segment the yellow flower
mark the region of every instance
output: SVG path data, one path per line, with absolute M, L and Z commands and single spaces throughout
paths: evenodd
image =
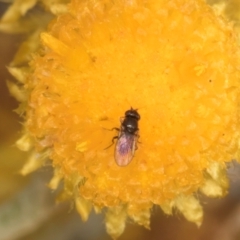
M 107 206 L 106 221 L 107 232 L 115 239 L 123 232 L 127 216 L 149 229 L 150 212 L 153 204 L 159 205 L 165 213 L 171 214 L 174 206 L 189 220 L 200 226 L 202 219 L 202 207 L 193 193 L 199 190 L 211 197 L 222 196 L 227 192 L 228 180 L 225 174 L 226 162 L 239 158 L 239 98 L 239 51 L 236 35 L 231 26 L 223 17 L 215 15 L 214 11 L 201 0 L 177 0 L 171 1 L 159 0 L 137 1 L 84 1 L 72 0 L 67 13 L 61 15 L 51 23 L 47 32 L 41 34 L 43 48 L 31 63 L 32 72 L 25 84 L 28 99 L 26 108 L 25 135 L 17 142 L 20 147 L 28 151 L 33 143 L 36 150 L 23 169 L 23 173 L 27 173 L 38 167 L 49 157 L 55 169 L 55 174 L 49 186 L 55 189 L 62 178 L 64 182 L 64 191 L 62 197 L 74 197 L 77 208 L 85 221 L 93 205 L 97 212 Z M 131 107 L 138 110 L 141 117 L 139 121 L 139 140 L 138 147 L 130 164 L 125 167 L 119 167 L 114 160 L 114 146 L 107 148 L 118 132 L 108 130 L 121 127 L 120 119 Z

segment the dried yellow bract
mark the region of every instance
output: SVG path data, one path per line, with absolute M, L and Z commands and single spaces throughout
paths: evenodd
M 86 221 L 92 206 L 98 210 L 107 206 L 106 224 L 108 232 L 116 239 L 124 229 L 126 218 L 129 217 L 140 224 L 149 227 L 150 210 L 153 204 L 160 205 L 166 213 L 171 214 L 173 207 L 177 208 L 187 219 L 200 225 L 202 220 L 202 208 L 193 193 L 200 189 L 209 196 L 222 196 L 227 192 L 228 180 L 225 175 L 226 163 L 234 159 L 239 159 L 239 70 L 240 62 L 237 38 L 230 24 L 215 13 L 203 0 L 186 0 L 104 1 L 99 0 L 85 1 L 73 0 L 69 6 L 68 13 L 61 15 L 51 23 L 47 32 L 41 34 L 43 48 L 31 63 L 33 73 L 29 78 L 25 86 L 29 95 L 26 113 L 25 127 L 30 139 L 34 139 L 37 152 L 47 154 L 56 169 L 54 177 L 50 184 L 54 189 L 61 178 L 65 181 L 64 194 L 74 196 L 78 211 Z M 114 146 L 107 148 L 118 132 L 108 130 L 120 126 L 120 119 L 131 106 L 138 111 L 141 116 L 139 123 L 140 142 L 131 163 L 125 167 L 118 167 L 114 159 Z

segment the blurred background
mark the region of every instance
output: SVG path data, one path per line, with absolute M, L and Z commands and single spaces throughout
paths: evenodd
M 49 165 L 26 177 L 21 176 L 19 172 L 27 157 L 27 153 L 22 152 L 17 149 L 14 142 L 21 136 L 21 119 L 14 111 L 18 106 L 17 101 L 10 95 L 5 81 L 14 79 L 8 72 L 6 67 L 10 63 L 20 44 L 27 37 L 23 34 L 6 34 L 0 32 L 0 240 L 108 240 L 112 239 L 106 233 L 104 223 L 104 215 L 92 213 L 89 220 L 85 224 L 75 210 L 73 202 L 65 202 L 57 204 L 55 200 L 57 193 L 50 190 L 47 185 L 52 175 L 52 170 Z M 152 211 L 151 226 L 151 230 L 147 230 L 129 221 L 124 233 L 118 240 L 175 240 L 179 239 L 184 240 L 240 240 L 240 177 L 239 179 L 240 168 L 236 163 L 232 163 L 229 167 L 229 173 L 231 184 L 229 195 L 222 199 L 209 199 L 199 194 L 198 196 L 203 205 L 205 214 L 203 223 L 201 227 L 197 228 L 195 224 L 186 221 L 181 215 L 176 212 L 173 217 L 165 215 L 159 208 L 155 206 Z M 0 4 L 0 17 L 3 14 L 9 5 L 7 2 Z

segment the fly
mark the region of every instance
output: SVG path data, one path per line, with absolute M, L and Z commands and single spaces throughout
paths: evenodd
M 123 167 L 128 165 L 132 160 L 134 156 L 135 150 L 137 150 L 137 141 L 139 137 L 139 133 L 138 122 L 140 120 L 140 116 L 136 109 L 131 109 L 126 111 L 125 113 L 125 117 L 121 118 L 121 125 L 120 129 L 118 128 L 113 128 L 115 129 L 119 131 L 119 132 L 118 136 L 113 137 L 112 141 L 114 144 L 114 140 L 117 139 L 117 142 L 115 148 L 115 160 L 118 166 Z

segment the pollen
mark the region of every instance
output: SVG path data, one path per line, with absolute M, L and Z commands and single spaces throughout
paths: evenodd
M 239 158 L 239 73 L 240 60 L 237 36 L 231 24 L 223 17 L 219 16 L 203 0 L 178 0 L 170 1 L 162 0 L 116 1 L 102 0 L 84 1 L 72 0 L 66 13 L 60 15 L 50 24 L 47 32 L 41 34 L 42 48 L 34 57 L 31 63 L 32 72 L 24 85 L 28 95 L 25 125 L 26 132 L 20 142 L 23 149 L 29 148 L 29 139 L 34 142 L 37 159 L 41 155 L 49 157 L 56 171 L 49 185 L 55 189 L 62 178 L 64 184 L 64 194 L 75 199 L 76 207 L 83 220 L 87 220 L 91 208 L 99 211 L 106 206 L 106 227 L 109 234 L 115 239 L 124 231 L 125 223 L 128 218 L 148 228 L 152 205 L 159 205 L 166 214 L 172 214 L 172 209 L 176 208 L 189 220 L 201 225 L 203 214 L 201 205 L 194 193 L 200 191 L 211 197 L 221 197 L 227 193 L 228 181 L 226 174 L 226 163 Z M 119 133 L 113 128 L 120 128 L 124 112 L 132 108 L 140 113 L 138 147 L 130 164 L 119 168 L 114 159 L 115 146 L 108 147 Z M 37 162 L 32 156 L 30 163 Z

